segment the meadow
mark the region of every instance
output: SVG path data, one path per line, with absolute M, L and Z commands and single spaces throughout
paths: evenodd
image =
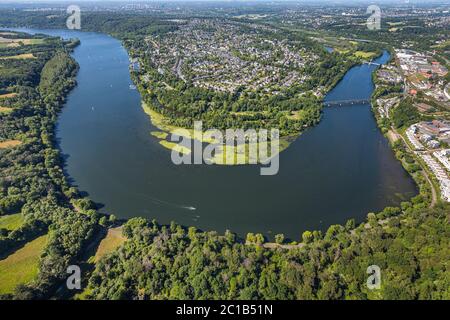
M 11 231 L 14 230 L 18 229 L 19 227 L 23 225 L 24 219 L 22 215 L 23 214 L 18 213 L 16 214 L 7 215 L 3 216 L 0 216 L 0 229 L 6 229 Z
M 22 248 L 18 250 L 3 260 L 0 260 L 0 295 L 13 293 L 15 288 L 19 285 L 28 283 L 36 277 L 38 273 L 38 265 L 40 256 L 43 249 L 47 242 L 47 235 L 44 235 L 29 242 Z

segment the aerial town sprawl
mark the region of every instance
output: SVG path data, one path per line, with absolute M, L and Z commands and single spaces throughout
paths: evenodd
M 377 72 L 377 78 L 380 84 L 387 84 L 391 86 L 401 86 L 401 92 L 378 98 L 376 102 L 378 114 L 382 118 L 389 118 L 392 109 L 398 106 L 404 98 L 413 98 L 412 102 L 418 113 L 430 116 L 429 121 L 423 121 L 413 124 L 406 129 L 405 134 L 415 153 L 432 172 L 438 183 L 442 200 L 450 202 L 450 181 L 449 177 L 450 171 L 449 162 L 450 148 L 450 123 L 442 116 L 450 106 L 450 84 L 445 80 L 449 72 L 446 66 L 436 59 L 436 51 L 417 52 L 410 49 L 403 48 L 394 50 L 395 54 L 393 61 L 389 64 L 380 68 Z M 443 41 L 437 41 L 435 45 L 440 45 Z
M 277 29 L 256 25 L 250 25 L 220 20 L 209 20 L 195 19 L 190 21 L 178 21 L 183 24 L 175 32 L 170 32 L 163 36 L 150 36 L 145 39 L 147 44 L 151 62 L 155 65 L 160 73 L 173 72 L 184 81 L 191 81 L 195 86 L 220 91 L 235 92 L 237 88 L 242 87 L 252 90 L 260 90 L 277 94 L 278 87 L 290 87 L 293 83 L 300 84 L 306 80 L 308 76 L 300 71 L 305 65 L 313 63 L 318 57 L 304 48 L 300 43 L 276 38 Z M 272 38 L 264 38 L 264 33 L 273 34 Z

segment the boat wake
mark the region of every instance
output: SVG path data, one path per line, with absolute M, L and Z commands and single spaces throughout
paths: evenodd
M 168 206 L 183 209 L 193 211 L 197 210 L 197 208 L 193 206 L 189 206 L 183 205 L 178 204 L 165 201 L 158 199 L 142 193 L 139 193 L 139 195 L 143 196 L 152 200 L 155 204 Z M 196 216 L 194 217 L 198 218 L 201 216 Z

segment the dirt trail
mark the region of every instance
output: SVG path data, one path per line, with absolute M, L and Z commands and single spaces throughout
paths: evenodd
M 290 250 L 293 249 L 297 249 L 302 248 L 307 244 L 303 243 L 299 243 L 295 245 L 289 244 L 281 244 L 270 242 L 266 243 L 264 243 L 260 245 L 262 247 L 268 249 L 278 249 L 278 248 Z M 247 242 L 244 244 L 249 245 L 254 245 L 256 244 Z

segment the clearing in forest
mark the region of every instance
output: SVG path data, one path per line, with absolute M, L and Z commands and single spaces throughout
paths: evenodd
M 21 144 L 22 142 L 19 140 L 8 140 L 6 141 L 0 142 L 0 149 L 3 149 L 17 146 Z
M 109 229 L 105 238 L 101 241 L 96 253 L 94 257 L 94 262 L 96 262 L 100 260 L 103 256 L 112 252 L 126 241 L 126 239 L 122 234 L 122 227 L 117 227 L 119 228 L 113 228 Z
M 33 59 L 36 57 L 31 53 L 23 53 L 25 54 L 20 54 L 12 56 L 2 56 L 1 55 L 0 60 L 13 59 Z
M 23 225 L 24 221 L 23 215 L 21 213 L 17 213 L 17 214 L 6 215 L 4 216 L 0 216 L 0 229 L 5 229 L 10 231 L 15 230 L 19 228 Z

